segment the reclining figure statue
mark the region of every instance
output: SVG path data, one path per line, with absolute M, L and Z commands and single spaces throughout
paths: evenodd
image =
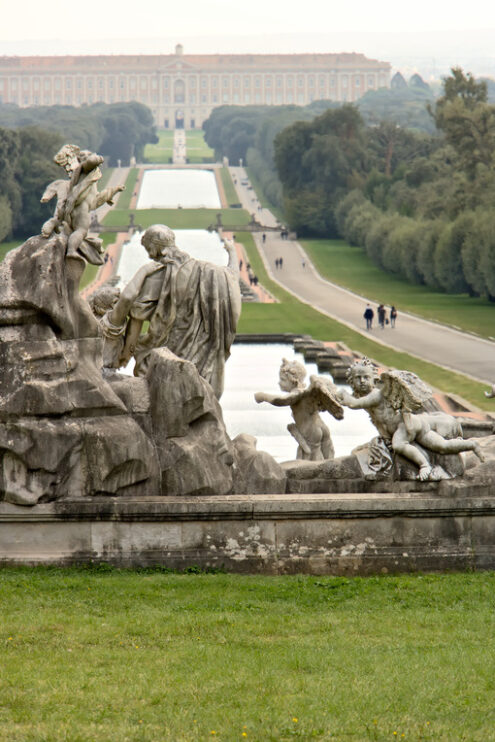
M 387 473 L 392 469 L 392 454 L 400 454 L 419 468 L 418 478 L 423 481 L 445 478 L 446 474 L 431 464 L 423 450 L 441 454 L 455 454 L 465 451 L 473 451 L 482 462 L 484 457 L 479 444 L 475 439 L 463 439 L 461 424 L 450 415 L 437 411 L 431 411 L 432 392 L 415 374 L 405 371 L 383 371 L 379 378 L 374 367 L 367 358 L 354 363 L 349 372 L 349 381 L 353 389 L 353 396 L 344 390 L 338 391 L 338 398 L 345 405 L 353 409 L 366 409 L 381 437 L 372 441 L 369 448 L 369 468 L 376 472 Z

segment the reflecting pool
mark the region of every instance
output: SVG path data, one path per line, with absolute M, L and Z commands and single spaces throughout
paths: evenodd
M 174 230 L 176 237 L 176 244 L 182 250 L 197 259 L 208 261 L 217 265 L 227 265 L 228 257 L 218 233 L 205 230 Z M 141 266 L 150 260 L 145 249 L 141 244 L 142 232 L 135 232 L 130 241 L 123 245 L 116 271 L 120 278 L 119 287 L 125 286 Z
M 279 369 L 283 357 L 289 360 L 296 359 L 305 365 L 307 372 L 306 382 L 310 374 L 318 374 L 317 364 L 305 363 L 303 355 L 294 351 L 292 345 L 280 344 L 234 344 L 231 349 L 231 356 L 226 364 L 225 392 L 220 400 L 228 433 L 232 439 L 240 433 L 249 433 L 258 439 L 257 449 L 267 451 L 278 461 L 295 460 L 298 445 L 287 430 L 287 426 L 292 420 L 290 407 L 275 407 L 267 403 L 257 404 L 254 399 L 254 392 L 281 393 L 278 385 Z M 330 429 L 336 456 L 349 455 L 355 446 L 368 441 L 378 433 L 364 410 L 352 410 L 345 408 L 343 421 L 336 420 L 328 413 L 322 413 L 322 419 Z
M 221 209 L 221 204 L 214 172 L 210 170 L 170 169 L 145 170 L 137 203 L 137 209 L 166 208 L 210 208 Z

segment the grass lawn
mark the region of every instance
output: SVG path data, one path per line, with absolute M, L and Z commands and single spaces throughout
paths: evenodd
M 204 132 L 201 130 L 188 130 L 186 133 L 186 144 L 187 158 L 192 162 L 197 161 L 201 162 L 204 157 L 211 161 L 215 161 L 215 152 L 207 144 L 204 139 Z
M 117 205 L 120 211 L 130 209 L 130 202 L 134 192 L 139 172 L 139 168 L 130 168 L 125 184 L 125 190 L 120 193 Z M 128 217 L 127 220 L 121 223 L 128 224 Z
M 144 155 L 145 162 L 154 163 L 168 163 L 173 154 L 174 130 L 160 130 L 156 132 L 160 141 L 156 144 L 145 144 Z
M 281 303 L 277 304 L 243 303 L 241 318 L 237 329 L 239 333 L 273 333 L 284 332 L 309 334 L 317 339 L 331 341 L 342 341 L 352 349 L 362 353 L 384 365 L 412 371 L 419 375 L 424 381 L 445 392 L 457 394 L 478 407 L 492 412 L 495 408 L 495 402 L 484 397 L 485 385 L 476 382 L 461 374 L 457 374 L 407 354 L 389 349 L 356 332 L 319 312 L 308 305 L 302 303 L 269 279 L 258 251 L 250 234 L 237 232 L 236 239 L 244 244 L 253 270 L 261 282 Z
M 220 171 L 221 178 L 225 193 L 226 198 L 228 204 L 232 204 L 239 203 L 239 198 L 233 184 L 232 178 L 229 171 L 227 167 L 222 167 Z
M 206 229 L 209 225 L 217 223 L 217 213 L 221 212 L 223 225 L 226 227 L 239 225 L 243 226 L 249 223 L 250 217 L 246 211 L 241 209 L 144 209 L 135 211 L 135 222 L 145 228 L 156 223 L 165 224 L 173 229 Z M 128 211 L 117 208 L 110 211 L 102 222 L 108 226 L 116 226 L 128 223 L 129 216 Z
M 411 312 L 429 319 L 476 333 L 484 337 L 495 337 L 495 304 L 480 298 L 472 298 L 467 295 L 455 295 L 436 292 L 426 287 L 414 285 L 382 271 L 371 262 L 362 248 L 352 247 L 342 240 L 303 240 L 302 244 L 322 275 L 330 280 L 355 292 L 368 297 L 378 303 L 394 304 L 398 309 Z
M 113 172 L 114 168 L 112 167 L 104 167 L 102 171 L 102 177 L 98 182 L 98 190 L 103 190 L 107 185 Z
M 432 740 L 477 742 L 494 738 L 495 645 L 490 639 L 495 628 L 495 573 L 357 578 L 353 579 L 309 576 L 268 577 L 116 571 L 2 568 L 0 638 L 3 647 L 0 711 L 1 742 L 189 742 L 207 740 L 278 742 L 286 740 Z

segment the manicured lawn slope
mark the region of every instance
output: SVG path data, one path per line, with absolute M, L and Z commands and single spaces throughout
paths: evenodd
M 188 575 L 136 572 L 6 568 L 2 570 L 0 632 L 3 648 L 0 712 L 1 742 L 110 742 L 135 741 L 252 740 L 263 742 L 290 740 L 463 740 L 470 742 L 494 739 L 495 644 L 490 640 L 495 628 L 495 578 L 494 573 L 366 578 L 290 577 L 246 577 L 230 575 Z
M 466 295 L 455 295 L 435 292 L 426 287 L 411 284 L 382 271 L 371 262 L 362 248 L 352 247 L 340 240 L 302 240 L 302 245 L 307 251 L 320 273 L 329 280 L 367 297 L 378 303 L 394 304 L 398 309 L 411 312 L 429 319 L 479 334 L 485 337 L 495 337 L 495 305 L 487 300 Z

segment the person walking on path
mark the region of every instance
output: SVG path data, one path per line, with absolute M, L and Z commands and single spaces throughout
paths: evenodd
M 279 268 L 282 268 L 283 266 L 283 259 L 281 256 L 278 260 L 279 266 Z
M 380 304 L 377 309 L 378 319 L 379 324 L 382 330 L 384 329 L 386 317 L 386 312 L 385 308 L 383 304 Z
M 366 321 L 366 329 L 371 331 L 372 327 L 372 322 L 374 317 L 374 313 L 372 308 L 370 304 L 367 304 L 365 311 L 363 315 Z
M 266 241 L 266 235 L 264 232 L 262 235 L 262 242 L 265 243 Z
M 392 329 L 393 327 L 394 329 L 397 316 L 397 311 L 394 305 L 391 306 L 390 315 L 390 322 Z

